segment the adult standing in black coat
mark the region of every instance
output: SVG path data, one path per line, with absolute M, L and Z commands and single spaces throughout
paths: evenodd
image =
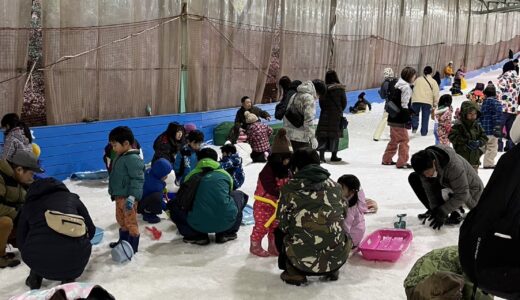
M 340 83 L 337 73 L 332 69 L 325 74 L 325 83 L 327 86 L 327 90 L 324 96 L 320 96 L 319 103 L 321 110 L 320 116 L 316 132 L 316 136 L 318 140 L 318 149 L 320 153 L 320 160 L 325 163 L 325 159 L 324 155 L 326 151 L 332 152 L 331 161 L 336 162 L 342 160 L 337 155 L 339 144 L 339 140 L 343 135 L 343 128 L 340 128 L 343 112 L 347 106 L 346 87 Z
M 92 246 L 90 241 L 94 236 L 96 229 L 86 208 L 77 195 L 70 192 L 63 183 L 53 178 L 45 178 L 37 181 L 32 184 L 27 192 L 26 203 L 22 210 L 18 224 L 17 237 L 18 246 L 23 260 L 31 270 L 25 284 L 32 289 L 40 289 L 43 278 L 60 281 L 64 283 L 73 281 L 82 274 L 89 260 Z M 48 226 L 44 215 L 47 210 L 57 211 L 66 214 L 78 215 L 84 218 L 87 232 L 83 237 L 70 237 L 55 231 Z

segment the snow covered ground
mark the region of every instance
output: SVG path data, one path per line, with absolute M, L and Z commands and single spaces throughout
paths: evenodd
M 416 215 L 425 211 L 406 181 L 410 170 L 399 170 L 394 167 L 381 165 L 381 158 L 389 137 L 388 127 L 380 142 L 372 142 L 373 131 L 382 114 L 383 104 L 376 104 L 370 113 L 349 116 L 350 148 L 339 153 L 344 162 L 324 165 L 335 179 L 344 174 L 355 174 L 360 180 L 367 196 L 377 201 L 379 205 L 378 214 L 366 215 L 367 234 L 379 228 L 392 227 L 398 213 L 406 213 L 408 228 L 413 231 L 414 239 L 408 251 L 395 263 L 365 261 L 359 254 L 353 255 L 341 270 L 338 282 L 321 283 L 317 278 L 310 278 L 310 284 L 304 287 L 294 287 L 285 284 L 280 280 L 275 258 L 258 258 L 249 254 L 249 236 L 253 226 L 242 226 L 237 240 L 221 245 L 213 244 L 203 247 L 185 244 L 172 223 L 164 214 L 161 221 L 156 227 L 163 231 L 163 237 L 158 241 L 152 241 L 145 229 L 146 224 L 140 221 L 141 241 L 140 250 L 130 264 L 118 265 L 111 261 L 108 243 L 117 239 L 117 227 L 114 215 L 114 206 L 108 195 L 106 182 L 65 182 L 71 191 L 79 194 L 87 207 L 96 225 L 105 229 L 104 241 L 93 248 L 91 259 L 83 275 L 78 280 L 100 284 L 118 299 L 346 299 L 405 299 L 403 282 L 414 262 L 420 257 L 432 249 L 457 244 L 459 226 L 445 226 L 439 231 L 434 231 L 419 221 Z M 30 270 L 23 264 L 15 268 L 0 270 L 0 298 L 5 299 L 29 290 L 23 283 Z M 246 167 L 246 181 L 242 190 L 251 196 L 256 186 L 257 176 L 263 165 L 255 164 Z M 429 135 L 423 138 L 418 134 L 410 138 L 411 154 L 435 143 L 432 131 L 433 125 L 431 120 Z M 496 81 L 500 71 L 494 71 L 468 81 L 468 87 L 472 88 L 478 82 Z M 485 184 L 488 180 L 492 171 L 480 169 L 479 174 Z M 465 96 L 455 98 L 454 108 L 459 107 Z M 44 280 L 42 289 L 58 284 Z

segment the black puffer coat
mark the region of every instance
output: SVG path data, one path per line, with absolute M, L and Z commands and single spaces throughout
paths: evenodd
M 338 138 L 343 137 L 343 130 L 340 129 L 340 120 L 343 115 L 343 112 L 347 106 L 346 87 L 340 84 L 332 84 L 327 86 L 327 92 L 325 96 L 320 96 L 319 103 L 321 110 L 319 121 L 316 132 L 316 138 Z
M 89 260 L 91 252 L 91 245 L 90 240 L 95 234 L 95 227 L 86 208 L 77 195 L 70 192 L 63 183 L 53 178 L 46 178 L 37 181 L 30 186 L 26 199 L 26 203 L 21 212 L 17 232 L 17 241 L 23 260 L 32 271 L 46 279 L 55 280 L 77 279 L 83 272 Z M 56 232 L 47 225 L 44 214 L 46 210 L 53 210 L 68 214 L 75 214 L 83 217 L 88 231 L 85 236 L 77 238 L 66 236 Z

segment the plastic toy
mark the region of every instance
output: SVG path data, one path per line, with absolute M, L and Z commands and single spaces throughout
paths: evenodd
M 146 230 L 151 233 L 153 241 L 154 240 L 159 240 L 161 238 L 162 234 L 163 233 L 154 226 L 150 228 L 151 227 L 147 227 L 149 226 L 145 227 Z
M 398 214 L 397 216 L 399 220 L 396 222 L 394 222 L 394 228 L 399 229 L 406 229 L 406 221 L 402 220 L 408 215 L 404 214 Z
M 96 227 L 96 230 L 94 236 L 91 240 L 91 244 L 93 245 L 97 245 L 98 244 L 102 241 L 104 234 L 104 230 L 102 228 Z
M 411 231 L 407 229 L 380 229 L 372 233 L 363 240 L 359 246 L 359 250 L 364 258 L 368 260 L 388 261 L 393 262 L 397 261 L 403 253 L 407 250 L 413 239 L 413 236 Z

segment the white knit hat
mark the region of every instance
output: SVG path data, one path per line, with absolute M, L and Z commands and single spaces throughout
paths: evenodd
M 385 68 L 384 71 L 384 78 L 389 78 L 394 77 L 394 73 L 392 68 Z
M 253 113 L 249 113 L 251 112 L 246 111 L 244 115 L 245 117 L 246 123 L 249 124 L 254 123 L 258 121 L 258 117 Z

